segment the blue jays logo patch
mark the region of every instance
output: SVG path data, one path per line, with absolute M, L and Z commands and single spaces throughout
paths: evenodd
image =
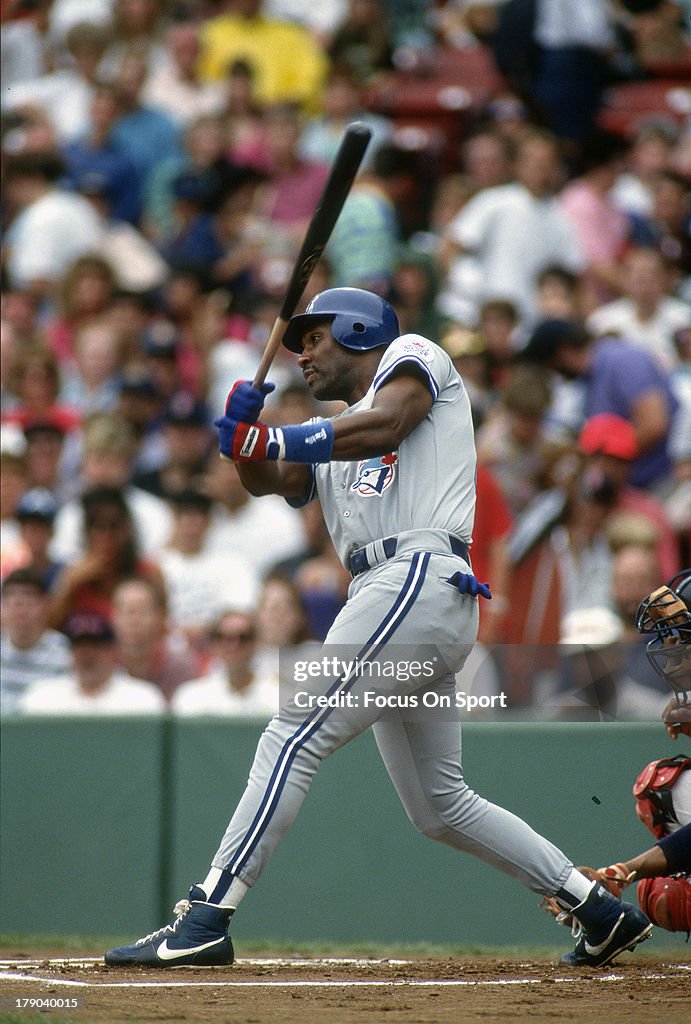
M 380 496 L 390 487 L 394 480 L 396 472 L 395 468 L 398 461 L 398 455 L 396 451 L 385 455 L 361 461 L 357 464 L 357 477 L 351 486 L 352 490 L 363 496 L 369 497 L 374 496 Z

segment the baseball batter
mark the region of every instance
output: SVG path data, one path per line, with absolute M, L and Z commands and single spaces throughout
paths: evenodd
M 235 462 L 245 487 L 253 494 L 280 494 L 296 507 L 318 496 L 334 544 L 353 577 L 347 601 L 324 642 L 356 654 L 355 664 L 371 664 L 402 644 L 406 650 L 432 645 L 436 653 L 433 675 L 394 683 L 398 699 L 427 693 L 452 698 L 456 675 L 476 639 L 479 597 L 490 598 L 489 589 L 473 577 L 469 556 L 475 501 L 475 453 L 469 400 L 462 381 L 444 350 L 420 336 L 400 334 L 395 310 L 379 296 L 357 289 L 337 288 L 320 293 L 289 325 L 283 343 L 296 354 L 307 385 L 318 400 L 346 402 L 348 408 L 339 416 L 276 429 L 258 421 L 269 384 L 255 390 L 248 382 L 235 383 L 219 421 L 221 455 Z M 585 878 L 562 852 L 510 812 L 488 802 L 467 786 L 462 775 L 460 727 L 451 715 L 411 714 L 403 707 L 385 710 L 363 697 L 373 686 L 369 674 L 353 669 L 312 682 L 313 696 L 327 698 L 307 709 L 288 699 L 261 737 L 246 789 L 203 882 L 192 886 L 188 899 L 177 904 L 175 921 L 129 946 L 107 951 L 106 963 L 162 966 L 232 964 L 233 950 L 227 931 L 229 919 L 250 887 L 257 881 L 279 841 L 294 820 L 320 762 L 371 725 L 385 765 L 411 821 L 424 835 L 485 860 L 536 892 L 554 897 L 581 922 L 583 933 L 574 951 L 562 959 L 572 965 L 601 966 L 650 935 L 652 926 L 642 911 L 611 896 L 601 885 Z

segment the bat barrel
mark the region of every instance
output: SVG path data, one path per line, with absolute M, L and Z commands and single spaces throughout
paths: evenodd
M 371 136 L 371 131 L 363 122 L 353 122 L 347 128 L 307 230 L 293 268 L 279 316 L 273 326 L 253 382 L 258 387 L 263 383 L 280 345 L 286 328 L 303 294 L 307 283 L 327 243 L 352 186 Z

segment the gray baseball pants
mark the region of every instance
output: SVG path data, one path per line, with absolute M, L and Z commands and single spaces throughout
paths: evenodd
M 258 879 L 278 843 L 295 818 L 321 761 L 371 726 L 384 763 L 411 822 L 426 836 L 479 857 L 540 894 L 554 894 L 566 880 L 574 864 L 558 849 L 517 816 L 477 795 L 464 781 L 461 764 L 461 728 L 454 715 L 363 706 L 365 691 L 372 691 L 372 678 L 356 674 L 338 679 L 311 680 L 313 694 L 352 694 L 352 707 L 318 707 L 306 712 L 290 699 L 268 725 L 259 742 L 246 788 L 212 862 L 250 886 Z M 398 695 L 433 693 L 454 696 L 454 673 L 459 670 L 473 645 L 477 631 L 477 599 L 461 594 L 447 580 L 454 572 L 471 570 L 461 558 L 444 552 L 403 552 L 352 580 L 348 601 L 326 637 L 325 647 L 357 653 L 363 661 L 387 658 L 393 649 L 428 652 L 432 644 L 438 656 L 434 675 L 421 686 L 419 678 L 393 686 Z

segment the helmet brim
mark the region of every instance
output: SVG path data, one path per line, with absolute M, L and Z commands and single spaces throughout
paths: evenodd
M 332 324 L 336 313 L 325 313 L 302 314 L 292 317 L 288 324 L 282 340 L 283 345 L 289 350 L 297 354 L 302 354 L 302 339 L 305 333 L 320 324 Z

